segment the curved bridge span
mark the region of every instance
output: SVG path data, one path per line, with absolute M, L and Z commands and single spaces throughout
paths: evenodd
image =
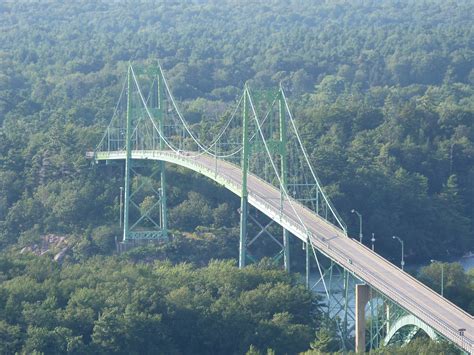
M 398 305 L 431 327 L 438 333 L 450 340 L 469 353 L 474 353 L 474 318 L 368 248 L 345 235 L 344 231 L 333 225 L 297 201 L 291 199 L 280 202 L 280 190 L 254 175 L 248 173 L 248 202 L 304 242 L 309 242 L 319 251 Z M 242 172 L 240 166 L 196 152 L 176 152 L 163 150 L 132 150 L 130 159 L 164 161 L 182 166 L 197 172 L 217 182 L 240 197 L 242 189 Z M 126 151 L 95 152 L 95 161 L 118 160 L 126 160 L 127 155 Z

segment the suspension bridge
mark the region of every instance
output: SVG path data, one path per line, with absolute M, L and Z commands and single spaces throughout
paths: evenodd
M 467 353 L 472 354 L 474 345 L 474 324 L 473 317 L 360 243 L 348 236 L 346 226 L 322 187 L 298 132 L 298 125 L 292 114 L 284 91 L 281 87 L 275 90 L 252 90 L 246 85 L 234 108 L 217 117 L 206 118 L 200 125 L 191 125 L 185 120 L 176 103 L 162 69 L 159 65 L 140 71 L 130 65 L 112 118 L 96 150 L 86 154 L 96 162 L 117 163 L 124 167 L 123 236 L 122 246 L 142 240 L 168 241 L 166 164 L 172 164 L 184 167 L 203 175 L 228 189 L 241 199 L 240 210 L 239 268 L 257 259 L 252 249 L 260 238 L 270 238 L 277 251 L 273 259 L 290 272 L 290 239 L 301 240 L 305 253 L 305 282 L 309 289 L 321 289 L 326 299 L 328 315 L 336 318 L 344 349 L 354 349 L 359 352 L 394 342 L 407 343 L 421 330 L 434 339 L 445 338 Z M 311 273 L 316 273 L 316 279 L 311 279 Z M 248 212 L 253 208 L 258 214 Z

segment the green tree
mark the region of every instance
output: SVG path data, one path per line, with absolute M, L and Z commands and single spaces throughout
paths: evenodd
M 9 354 L 19 352 L 23 339 L 23 335 L 19 326 L 17 325 L 11 325 L 4 321 L 5 320 L 0 320 L 0 352 L 4 354 Z

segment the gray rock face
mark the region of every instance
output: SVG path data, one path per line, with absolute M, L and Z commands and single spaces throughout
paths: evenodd
M 32 253 L 38 256 L 43 255 L 47 253 L 54 253 L 53 259 L 58 262 L 62 262 L 70 247 L 66 236 L 62 236 L 53 234 L 42 235 L 40 243 L 31 245 L 25 247 L 20 250 L 20 254 Z M 57 250 L 61 250 L 58 253 Z

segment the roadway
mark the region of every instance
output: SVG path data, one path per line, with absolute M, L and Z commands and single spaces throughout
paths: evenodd
M 430 326 L 440 334 L 452 341 L 469 353 L 474 354 L 474 318 L 385 259 L 355 240 L 346 236 L 344 232 L 298 202 L 292 199 L 285 199 L 282 211 L 280 201 L 280 190 L 250 173 L 248 179 L 248 199 L 249 203 L 283 226 L 302 241 L 309 239 L 315 248 L 340 265 Z M 162 160 L 184 166 L 201 173 L 218 182 L 240 196 L 242 174 L 239 166 L 204 155 L 198 155 L 194 152 L 183 152 L 179 154 L 169 151 L 132 151 L 132 158 Z M 101 160 L 125 159 L 125 152 L 102 152 L 97 154 L 96 159 Z M 463 337 L 459 333 L 459 329 L 465 329 Z

